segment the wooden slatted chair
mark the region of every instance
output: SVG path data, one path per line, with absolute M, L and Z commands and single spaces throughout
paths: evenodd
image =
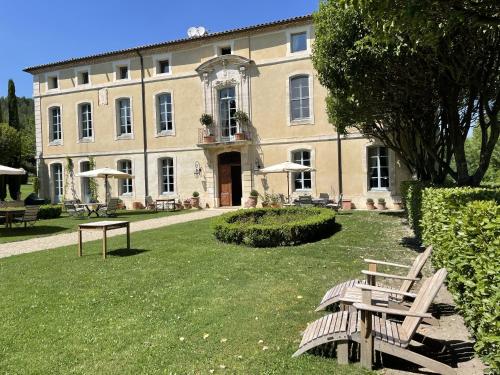
M 415 298 L 415 294 L 409 292 L 415 282 L 419 280 L 418 276 L 431 254 L 433 246 L 429 246 L 420 254 L 416 258 L 411 266 L 388 262 L 369 259 L 364 260 L 369 265 L 369 270 L 364 270 L 361 272 L 369 276 L 368 281 L 356 279 L 346 281 L 336 285 L 327 291 L 315 311 L 320 311 L 334 304 L 342 302 L 342 298 L 345 294 L 347 289 L 353 287 L 357 284 L 367 283 L 371 285 L 376 285 L 376 277 L 389 278 L 403 281 L 399 289 L 388 287 L 382 284 L 381 287 L 386 288 L 389 293 L 389 299 L 397 303 L 401 302 L 406 298 Z M 390 266 L 409 270 L 406 276 L 381 273 L 377 272 L 377 265 Z
M 430 278 L 425 281 L 409 311 L 405 311 L 374 306 L 369 303 L 354 303 L 355 311 L 346 310 L 329 314 L 309 324 L 304 333 L 299 348 L 292 356 L 296 357 L 316 347 L 332 342 L 337 343 L 337 357 L 339 363 L 348 363 L 348 343 L 353 342 L 361 344 L 361 362 L 364 367 L 371 367 L 373 356 L 373 350 L 391 355 L 427 368 L 440 374 L 456 374 L 454 369 L 445 364 L 413 351 L 409 344 L 413 340 L 424 341 L 416 333 L 422 319 L 430 317 L 428 310 L 433 300 L 444 282 L 447 273 L 446 269 L 440 269 Z M 372 313 L 405 316 L 403 323 L 387 320 Z M 371 301 L 371 286 L 358 284 L 365 294 L 364 300 Z
M 108 203 L 107 205 L 100 208 L 99 207 L 98 214 L 100 216 L 110 217 L 114 217 L 116 216 L 116 212 L 118 208 L 119 200 L 120 202 L 119 198 L 110 198 Z
M 14 218 L 14 223 L 17 224 L 23 224 L 24 222 L 24 228 L 26 228 L 28 224 L 32 227 L 38 219 L 39 206 L 26 206 L 25 209 L 23 216 Z

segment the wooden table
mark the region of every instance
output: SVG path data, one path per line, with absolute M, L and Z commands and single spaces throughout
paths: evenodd
M 26 211 L 24 207 L 3 207 L 5 208 L 0 208 L 0 216 L 5 216 L 5 227 L 8 228 L 12 228 L 12 226 L 13 218 L 17 215 L 22 214 Z
M 175 198 L 161 198 L 155 200 L 155 211 L 158 211 L 158 207 L 160 203 L 162 209 L 160 210 L 164 211 L 166 206 L 168 211 L 169 210 L 175 211 L 176 209 L 176 202 Z
M 102 246 L 103 258 L 106 259 L 107 243 L 107 231 L 122 228 L 126 228 L 127 242 L 127 250 L 131 249 L 130 248 L 130 222 L 126 221 L 103 221 L 99 222 L 89 223 L 83 224 L 79 224 L 78 229 L 78 256 L 81 257 L 82 255 L 82 231 L 86 230 L 95 231 L 102 231 L 103 235 L 103 241 Z

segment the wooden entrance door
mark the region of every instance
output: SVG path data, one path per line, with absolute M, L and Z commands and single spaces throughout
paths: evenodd
M 219 173 L 220 195 L 220 206 L 232 206 L 232 183 L 231 164 L 221 164 L 219 167 Z

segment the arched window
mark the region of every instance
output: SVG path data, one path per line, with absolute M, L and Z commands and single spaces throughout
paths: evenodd
M 309 77 L 308 75 L 298 75 L 300 76 L 295 76 L 290 79 L 290 117 L 291 121 L 304 120 L 310 118 L 310 100 Z
M 59 203 L 62 201 L 63 197 L 63 175 L 62 164 L 58 163 L 55 163 L 51 165 L 51 170 L 53 185 L 53 199 L 54 203 Z
M 91 139 L 93 136 L 92 110 L 91 104 L 89 103 L 81 103 L 78 107 L 79 127 L 80 139 Z
M 312 186 L 311 172 L 300 172 L 298 173 L 294 173 L 293 177 L 294 185 L 294 190 L 299 191 L 310 190 Z M 311 166 L 311 152 L 308 150 L 300 150 L 292 152 L 292 162 L 306 166 Z
M 53 107 L 49 108 L 49 126 L 50 142 L 56 143 L 62 141 L 62 130 L 61 109 L 58 105 Z
M 133 188 L 132 179 L 120 179 L 119 182 L 119 191 L 120 195 L 131 195 L 133 192 Z M 132 164 L 131 160 L 122 160 L 118 162 L 118 170 L 125 173 L 132 174 Z
M 174 163 L 173 158 L 164 158 L 160 160 L 159 170 L 160 182 L 160 190 L 162 194 L 174 193 L 175 190 L 174 185 L 175 180 L 175 176 Z
M 157 107 L 157 131 L 159 134 L 166 133 L 171 133 L 173 130 L 173 118 L 172 97 L 171 93 L 164 93 L 157 95 L 156 103 Z

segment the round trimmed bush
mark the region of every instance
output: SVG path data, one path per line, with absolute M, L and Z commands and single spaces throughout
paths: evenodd
M 271 247 L 297 245 L 316 241 L 330 236 L 336 231 L 335 218 L 335 211 L 322 208 L 309 208 L 291 207 L 289 208 L 268 208 L 244 210 L 228 213 L 214 219 L 213 224 L 214 234 L 217 239 L 223 242 L 229 243 L 242 244 L 253 247 Z

